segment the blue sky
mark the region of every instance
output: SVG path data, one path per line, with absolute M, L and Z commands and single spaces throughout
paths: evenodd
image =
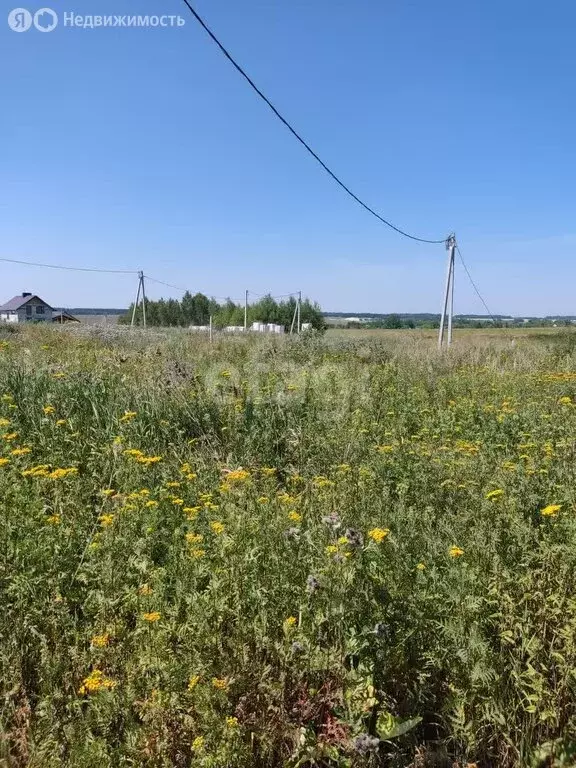
M 299 289 L 331 311 L 439 311 L 446 259 L 443 246 L 422 245 L 400 238 L 352 202 L 321 170 L 245 84 L 178 0 L 83 0 L 82 5 L 52 0 L 53 10 L 89 14 L 180 13 L 187 23 L 179 28 L 56 29 L 45 35 L 34 29 L 16 35 L 1 19 L 0 46 L 4 75 L 1 87 L 0 256 L 81 266 L 140 269 L 159 279 L 213 295 L 241 297 L 245 289 L 281 294 Z M 576 314 L 575 129 L 576 6 L 573 1 L 491 0 L 463 4 L 462 0 L 291 0 L 196 0 L 197 10 L 279 109 L 355 192 L 399 226 L 424 237 L 439 238 L 454 229 L 469 267 L 493 312 L 521 314 Z M 125 306 L 137 288 L 132 277 L 53 271 L 0 263 L 1 300 L 25 289 L 39 293 L 56 306 Z M 463 272 L 458 270 L 455 306 L 457 312 L 484 312 Z M 152 297 L 179 293 L 150 284 Z

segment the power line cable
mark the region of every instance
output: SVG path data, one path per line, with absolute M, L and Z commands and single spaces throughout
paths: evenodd
M 0 258 L 0 262 L 6 262 L 31 266 L 55 269 L 71 271 L 90 272 L 113 274 L 124 274 L 137 275 L 139 272 L 132 270 L 120 270 L 96 268 L 78 267 L 33 262 L 21 260 L 5 258 Z
M 258 87 L 241 66 L 236 61 L 192 6 L 188 0 L 183 1 L 193 16 L 225 56 L 256 93 L 267 105 L 277 117 L 298 141 L 340 187 L 354 200 L 367 211 L 387 226 L 401 235 L 415 241 L 432 244 L 444 243 L 446 238 L 436 240 L 422 238 L 411 234 L 397 227 L 378 213 L 355 194 L 328 166 L 283 116 L 273 104 Z
M 472 286 L 477 295 L 493 322 L 497 322 L 494 316 L 490 310 L 486 302 L 480 292 L 474 280 L 473 279 L 461 253 L 459 246 L 456 243 L 456 248 L 461 262 Z
M 149 281 L 184 293 L 190 290 L 189 288 L 185 288 L 172 284 L 153 278 L 148 275 L 144 275 L 145 279 Z M 227 301 L 229 300 L 237 302 L 243 302 L 245 299 L 238 299 L 231 297 L 215 296 L 211 295 L 209 298 L 222 300 L 223 301 Z

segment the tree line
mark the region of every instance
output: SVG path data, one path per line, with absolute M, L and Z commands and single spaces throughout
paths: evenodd
M 229 299 L 222 303 L 201 293 L 191 294 L 188 290 L 180 301 L 176 299 L 160 299 L 156 301 L 146 299 L 146 321 L 149 326 L 183 327 L 208 325 L 212 316 L 213 327 L 217 329 L 229 326 L 244 326 L 244 306 Z M 297 302 L 296 297 L 290 297 L 285 300 L 277 301 L 268 294 L 255 303 L 248 305 L 248 328 L 254 322 L 279 324 L 289 331 L 295 313 Z M 300 314 L 302 323 L 310 323 L 316 330 L 322 330 L 326 327 L 320 305 L 305 298 L 301 303 Z M 118 318 L 121 324 L 130 324 L 135 304 L 131 304 L 127 313 Z M 143 320 L 141 303 L 136 310 L 136 324 L 141 325 Z

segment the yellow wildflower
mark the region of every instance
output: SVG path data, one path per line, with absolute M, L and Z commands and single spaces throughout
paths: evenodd
M 539 511 L 544 516 L 554 516 L 561 510 L 562 506 L 557 504 L 550 504 Z
M 4 418 L 0 418 L 0 427 L 6 427 L 10 426 L 11 423 L 10 420 Z
M 110 514 L 104 514 L 99 517 L 99 521 L 102 527 L 107 527 L 113 524 L 114 519 L 114 515 Z
M 269 497 L 265 496 L 261 496 L 257 498 L 257 503 L 262 504 L 267 504 L 269 501 Z
M 19 433 L 15 432 L 10 432 L 12 433 L 6 433 L 3 435 L 3 439 L 7 441 L 11 441 L 17 438 Z
M 181 486 L 181 483 L 177 481 L 169 481 L 171 482 L 166 482 L 165 485 L 168 488 L 177 488 Z
M 213 532 L 217 535 L 221 535 L 224 531 L 224 526 L 221 522 L 217 521 L 214 521 L 210 522 L 210 527 Z
M 188 686 L 187 686 L 189 691 L 192 691 L 197 685 L 200 680 L 200 675 L 194 675 L 189 678 Z
M 384 539 L 390 532 L 390 530 L 377 527 L 372 529 L 368 533 L 369 538 L 378 543 L 381 543 Z
M 192 743 L 192 749 L 196 751 L 198 751 L 202 749 L 205 741 L 203 736 L 196 736 Z
M 203 558 L 206 553 L 204 549 L 196 549 L 192 550 L 191 554 L 193 558 L 198 559 Z
M 250 477 L 250 473 L 246 470 L 242 469 L 238 469 L 226 473 L 225 478 L 228 483 L 239 483 L 246 482 Z
M 96 648 L 102 648 L 108 646 L 110 642 L 110 633 L 105 633 L 100 635 L 96 635 L 91 638 L 91 645 Z
M 174 505 L 179 506 L 183 506 L 184 502 L 184 500 L 180 498 L 172 496 L 171 498 L 170 496 L 170 500 Z
M 285 628 L 289 629 L 293 627 L 297 623 L 297 619 L 293 616 L 289 616 L 289 617 L 285 619 L 284 624 Z
M 228 683 L 226 679 L 213 677 L 215 678 L 212 678 L 212 686 L 218 690 L 226 690 L 228 687 Z
M 238 720 L 236 717 L 230 716 L 226 718 L 226 726 L 231 729 L 234 729 L 238 727 Z
M 454 558 L 458 558 L 464 554 L 464 550 L 457 546 L 454 545 L 450 547 L 449 552 L 448 552 L 450 557 Z
M 416 565 L 416 569 L 420 571 L 422 571 L 426 568 L 425 563 L 421 562 Z
M 196 517 L 201 508 L 200 506 L 196 506 L 192 507 L 183 507 L 183 512 L 187 515 L 189 519 Z
M 61 479 L 78 473 L 78 469 L 75 467 L 70 467 L 68 468 L 58 468 L 49 473 L 48 476 L 51 479 Z
M 230 378 L 231 374 L 230 371 L 226 370 L 224 370 L 220 372 L 220 376 L 223 378 Z
M 54 406 L 50 405 L 47 405 L 43 407 L 43 410 L 44 414 L 48 415 L 55 412 L 55 410 Z
M 55 422 L 56 426 L 62 426 L 66 424 L 66 419 L 59 419 Z
M 494 489 L 486 494 L 486 499 L 490 500 L 495 499 L 503 495 L 505 490 L 501 489 Z
M 342 536 L 338 538 L 338 543 L 340 546 L 344 546 L 348 544 L 349 542 L 348 538 L 346 536 Z
M 262 467 L 261 470 L 260 470 L 263 476 L 268 477 L 274 476 L 276 472 L 276 468 L 270 467 Z
M 4 466 L 10 463 L 10 461 L 8 458 L 2 457 L 0 459 L 0 466 Z
M 157 622 L 161 617 L 161 616 L 160 612 L 156 611 L 152 611 L 154 612 L 143 613 L 142 616 L 143 619 L 151 623 Z
M 46 522 L 49 524 L 53 525 L 57 525 L 61 522 L 61 518 L 59 514 L 54 514 L 46 518 Z
M 133 411 L 125 411 L 124 415 L 118 420 L 121 422 L 128 422 L 135 418 L 137 416 L 137 412 Z
M 558 403 L 561 404 L 568 405 L 572 405 L 572 399 L 568 396 L 563 396 L 559 398 Z
M 158 507 L 158 501 L 152 500 L 148 500 L 145 505 L 146 508 L 153 508 Z
M 79 690 L 79 694 L 95 693 L 103 689 L 111 690 L 117 685 L 115 681 L 105 676 L 102 671 L 96 669 L 91 672 L 89 676 L 85 678 Z
M 147 456 L 141 455 L 136 457 L 136 461 L 141 464 L 148 466 L 158 463 L 162 460 L 163 456 Z
M 190 532 L 186 534 L 186 539 L 189 544 L 194 544 L 199 543 L 203 540 L 203 536 L 201 534 L 197 534 L 192 532 Z
M 296 522 L 296 523 L 301 522 L 302 518 L 301 514 L 295 511 L 291 511 L 290 513 L 289 511 L 288 517 L 291 521 Z
M 326 553 L 329 554 L 334 554 L 338 552 L 338 547 L 335 545 L 328 545 L 325 549 Z
M 142 595 L 148 595 L 152 593 L 152 590 L 150 586 L 146 583 L 140 586 L 138 592 Z

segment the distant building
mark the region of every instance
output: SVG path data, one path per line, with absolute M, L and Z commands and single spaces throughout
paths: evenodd
M 74 316 L 64 311 L 60 311 L 52 316 L 52 322 L 57 323 L 63 324 L 68 323 L 80 323 L 80 320 Z
M 52 322 L 54 309 L 38 296 L 25 292 L 20 295 L 14 297 L 0 307 L 0 321 L 11 323 L 34 322 Z

